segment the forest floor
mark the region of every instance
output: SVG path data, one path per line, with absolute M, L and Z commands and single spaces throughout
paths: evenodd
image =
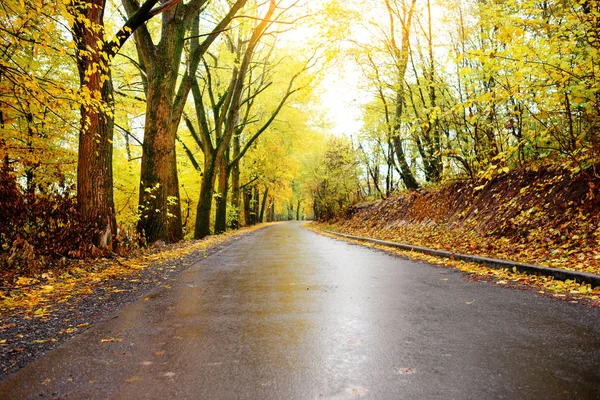
M 513 171 L 474 185 L 466 181 L 457 181 L 434 188 L 428 188 L 354 206 L 337 219 L 317 224 L 318 228 L 354 235 L 461 253 L 557 268 L 600 274 L 600 181 L 592 169 L 574 174 L 568 170 L 555 167 L 530 170 Z M 552 278 L 532 276 L 505 270 L 495 270 L 468 263 L 397 251 L 411 257 L 446 265 L 452 265 L 477 276 L 495 278 L 498 284 L 534 286 L 541 292 L 573 301 L 585 301 L 600 305 L 600 289 L 567 281 L 557 281 Z
M 181 272 L 248 233 L 266 226 L 262 224 L 206 239 L 152 247 L 127 258 L 98 259 L 74 261 L 59 271 L 48 271 L 34 277 L 20 277 L 9 286 L 0 287 L 0 379 L 111 315 L 117 310 L 139 298 L 157 286 L 169 287 L 169 283 Z

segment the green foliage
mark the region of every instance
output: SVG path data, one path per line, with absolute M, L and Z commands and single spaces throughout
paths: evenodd
M 360 173 L 357 154 L 347 139 L 333 137 L 328 141 L 326 146 L 311 160 L 310 169 L 305 171 L 313 177 L 305 181 L 305 190 L 311 193 L 313 201 L 313 212 L 316 219 L 327 219 L 333 217 L 359 199 L 359 177 Z

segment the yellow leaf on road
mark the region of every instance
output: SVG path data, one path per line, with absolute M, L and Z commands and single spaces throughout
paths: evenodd
M 121 338 L 116 338 L 113 337 L 109 338 L 101 339 L 101 343 L 117 342 L 121 342 L 124 340 Z

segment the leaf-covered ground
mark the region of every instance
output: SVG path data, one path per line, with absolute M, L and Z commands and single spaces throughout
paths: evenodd
M 160 286 L 168 288 L 170 282 L 182 271 L 247 233 L 265 225 L 260 225 L 207 239 L 151 248 L 135 257 L 81 261 L 67 266 L 60 273 L 46 272 L 36 277 L 22 277 L 17 279 L 13 285 L 0 289 L 0 378 L 18 369 L 73 336 L 101 321 L 125 305 L 134 301 L 150 290 Z
M 491 257 L 544 266 L 600 274 L 600 183 L 591 170 L 572 175 L 572 171 L 558 168 L 543 168 L 534 170 L 512 171 L 476 185 L 460 181 L 436 188 L 401 194 L 385 200 L 360 205 L 350 208 L 345 215 L 320 226 L 326 229 L 361 236 L 487 257 Z M 500 272 L 473 266 L 460 267 L 480 275 L 495 276 L 501 281 L 534 284 L 545 292 L 550 285 L 560 295 L 584 293 L 594 301 L 598 299 L 600 292 L 571 283 L 562 283 L 546 278 L 529 277 L 525 275 Z

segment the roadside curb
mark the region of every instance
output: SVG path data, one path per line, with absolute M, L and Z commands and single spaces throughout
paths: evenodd
M 600 287 L 600 275 L 582 272 L 559 269 L 498 259 L 456 253 L 448 251 L 431 249 L 429 248 L 375 239 L 356 236 L 325 230 L 322 231 L 330 234 L 355 240 L 377 244 L 409 251 L 413 251 L 439 257 L 481 264 L 494 269 L 511 269 L 516 268 L 517 271 L 535 275 L 551 276 L 559 280 L 572 280 L 581 283 L 589 284 L 593 287 Z

